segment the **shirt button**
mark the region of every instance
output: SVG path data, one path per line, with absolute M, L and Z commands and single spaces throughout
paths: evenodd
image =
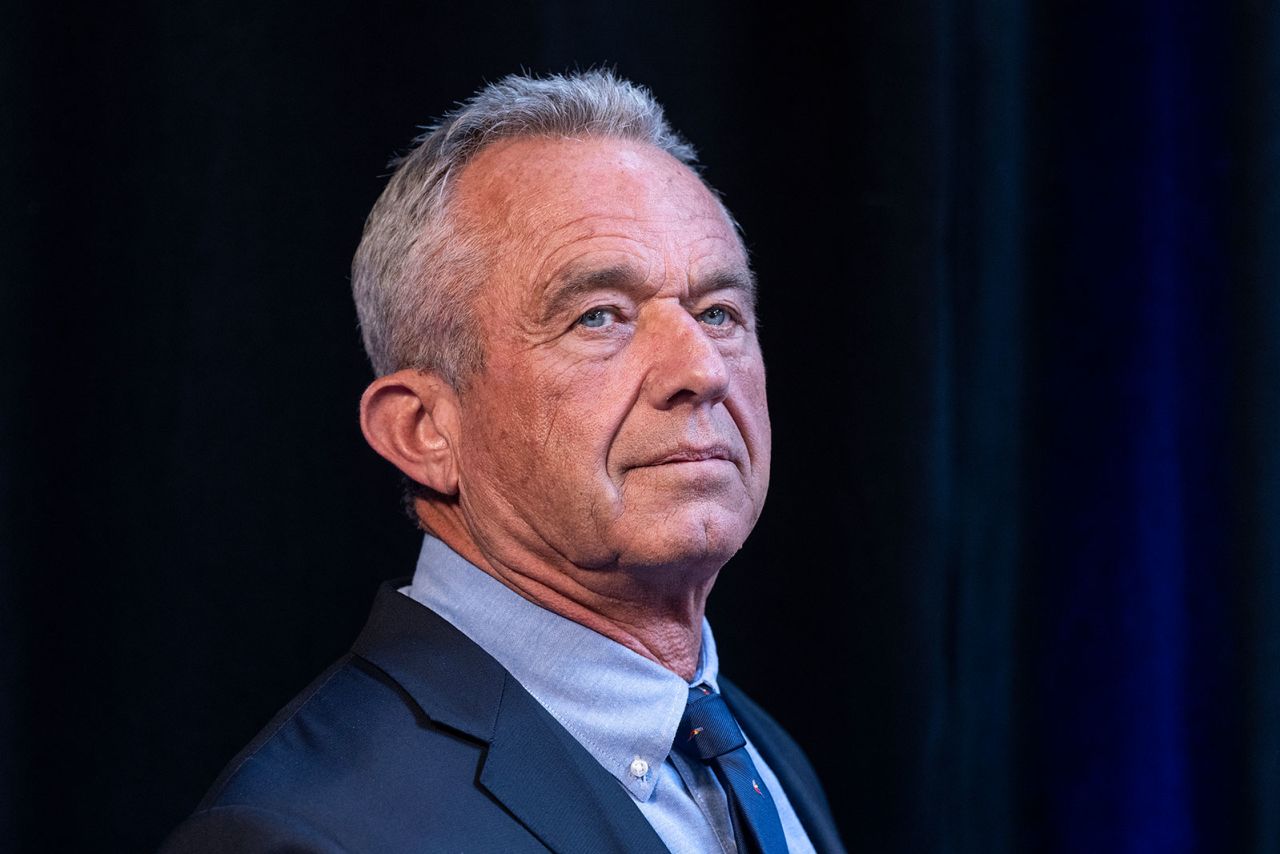
M 643 778 L 649 772 L 649 765 L 644 759 L 637 757 L 632 762 L 629 769 L 631 774 L 637 778 Z

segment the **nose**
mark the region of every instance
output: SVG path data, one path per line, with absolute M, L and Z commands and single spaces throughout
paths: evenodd
M 705 330 L 703 324 L 682 307 L 672 306 L 653 321 L 646 345 L 646 354 L 649 361 L 644 390 L 654 408 L 667 409 L 686 403 L 696 405 L 704 403 L 712 405 L 721 401 L 727 396 L 730 384 L 730 372 L 724 356 L 715 340 Z

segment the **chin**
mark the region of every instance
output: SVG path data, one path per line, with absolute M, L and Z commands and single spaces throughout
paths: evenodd
M 631 535 L 618 551 L 620 564 L 625 568 L 669 568 L 686 570 L 695 567 L 714 572 L 730 559 L 742 546 L 754 523 L 754 519 L 743 519 L 740 513 L 730 513 L 717 506 L 689 508 L 675 513 L 668 512 L 629 526 Z

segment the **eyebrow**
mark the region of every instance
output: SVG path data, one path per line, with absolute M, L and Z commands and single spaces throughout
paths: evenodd
M 604 267 L 572 268 L 554 277 L 546 288 L 543 320 L 548 321 L 556 317 L 582 296 L 599 290 L 612 289 L 634 296 L 643 290 L 643 277 L 630 265 L 621 264 Z M 695 298 L 720 290 L 735 290 L 744 296 L 749 311 L 754 314 L 757 286 L 755 274 L 747 267 L 731 267 L 717 270 L 696 280 L 690 288 L 689 297 Z

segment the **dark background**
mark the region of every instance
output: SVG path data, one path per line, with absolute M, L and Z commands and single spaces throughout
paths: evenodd
M 288 698 L 355 638 L 379 580 L 410 573 L 419 538 L 400 514 L 395 473 L 362 443 L 355 412 L 368 375 L 348 291 L 347 266 L 393 150 L 483 82 L 523 68 L 541 72 L 605 62 L 655 90 L 745 229 L 760 279 L 775 447 L 771 499 L 750 543 L 725 571 L 710 606 L 725 668 L 800 738 L 818 767 L 853 851 L 1280 851 L 1280 11 L 1263 2 L 861 2 L 822 15 L 789 3 L 752 11 L 734 3 L 583 2 L 348 5 L 293 1 L 21 6 L 0 27 L 0 258 L 0 788 L 0 846 L 12 850 L 150 850 L 194 805 L 222 766 Z

